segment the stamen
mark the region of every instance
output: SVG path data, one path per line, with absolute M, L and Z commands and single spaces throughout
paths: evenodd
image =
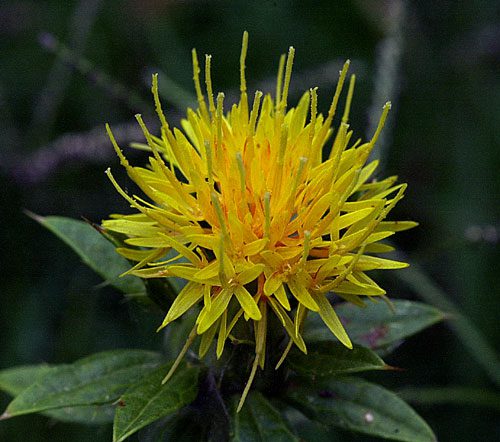
M 363 255 L 366 245 L 362 245 L 355 255 L 353 257 L 348 266 L 332 281 L 328 283 L 320 288 L 320 292 L 323 293 L 330 291 L 341 284 L 352 271 L 362 255 Z
M 284 158 L 286 150 L 288 135 L 288 125 L 284 123 L 283 123 L 281 128 L 280 141 L 280 146 L 278 160 L 278 164 L 279 166 L 283 166 L 284 162 Z
M 224 93 L 220 92 L 219 92 L 217 96 L 217 108 L 216 113 L 217 135 L 217 139 L 216 144 L 219 149 L 223 148 L 222 147 L 222 130 L 223 108 L 223 102 L 225 97 Z
M 287 102 L 289 87 L 290 82 L 294 56 L 295 50 L 292 46 L 289 49 L 286 65 L 284 83 L 283 91 L 282 95 L 280 108 L 283 113 L 286 111 L 287 106 Z
M 258 116 L 261 98 L 262 98 L 263 94 L 261 91 L 256 91 L 255 94 L 253 105 L 250 117 L 250 126 L 249 128 L 251 136 L 253 136 L 255 132 L 256 128 L 256 121 Z
M 218 219 L 220 224 L 220 227 L 225 241 L 229 236 L 224 216 L 221 204 L 220 203 L 217 193 L 215 191 L 211 191 L 211 200 L 215 210 Z
M 271 218 L 270 207 L 270 196 L 271 196 L 269 191 L 265 192 L 263 200 L 264 204 L 264 236 L 269 239 L 270 239 Z
M 310 107 L 311 116 L 310 120 L 309 141 L 309 145 L 311 148 L 313 140 L 315 132 L 316 121 L 317 113 L 317 87 L 310 89 L 310 96 L 311 100 Z
M 200 72 L 199 64 L 197 56 L 196 49 L 192 49 L 192 53 L 193 73 L 193 77 L 197 98 L 202 116 L 208 123 L 210 120 L 204 97 L 201 89 L 199 76 Z
M 241 152 L 238 152 L 234 155 L 236 156 L 236 160 L 240 177 L 240 189 L 242 197 L 245 198 L 246 192 L 246 174 L 244 166 L 243 159 Z
M 167 177 L 169 177 L 168 170 L 166 165 L 163 159 L 160 155 L 152 137 L 140 114 L 136 114 L 135 116 L 142 130 L 147 142 L 151 149 L 155 158 Z M 174 169 L 173 161 L 170 161 L 171 172 L 173 173 Z M 177 180 L 174 180 L 173 185 L 178 188 L 181 186 L 177 186 Z M 168 180 L 171 182 L 173 180 Z
M 370 142 L 373 146 L 375 144 L 382 130 L 386 120 L 388 113 L 391 108 L 391 102 L 386 102 L 383 108 L 383 111 L 381 116 L 376 130 Z
M 305 231 L 304 232 L 304 236 L 303 251 L 301 259 L 301 264 L 304 265 L 308 258 L 311 247 L 311 232 L 307 230 Z
M 356 78 L 354 74 L 352 75 L 351 75 L 349 87 L 343 116 L 342 118 L 342 122 L 347 124 L 349 116 L 352 99 L 354 90 L 355 82 Z
M 243 119 L 242 123 L 247 124 L 248 120 L 248 105 L 247 90 L 245 74 L 245 64 L 247 52 L 248 44 L 248 32 L 244 31 L 243 35 L 241 55 L 240 56 L 240 93 L 241 91 L 240 108 L 242 112 L 241 116 Z
M 292 190 L 290 194 L 292 197 L 291 199 L 295 198 L 300 179 L 301 179 L 304 168 L 308 161 L 308 158 L 304 157 L 301 157 L 299 161 L 299 166 L 297 172 L 292 189 Z
M 282 54 L 280 57 L 278 70 L 276 88 L 276 92 L 275 101 L 276 109 L 278 109 L 280 104 L 280 99 L 282 90 L 283 76 L 285 64 L 285 54 Z
M 120 160 L 121 165 L 125 167 L 127 169 L 127 173 L 132 168 L 129 163 L 127 159 L 123 154 L 123 153 L 118 145 L 114 136 L 108 123 L 107 122 L 105 126 L 108 135 L 117 154 Z
M 161 122 L 162 128 L 168 129 L 169 126 L 163 113 L 159 97 L 158 86 L 158 74 L 156 73 L 152 75 L 152 86 L 151 90 L 153 94 L 155 105 L 156 112 Z
M 261 365 L 261 359 L 265 352 L 266 333 L 267 325 L 267 311 L 265 303 L 258 303 L 262 314 L 262 318 L 260 321 L 254 321 L 254 325 L 257 322 L 256 339 L 256 353 L 254 361 L 252 367 L 251 372 L 237 407 L 237 413 L 240 411 L 250 390 L 252 384 L 255 377 L 258 366 Z
M 286 358 L 288 354 L 291 349 L 293 344 L 293 340 L 290 338 L 286 348 L 285 349 L 283 353 L 275 367 L 275 370 L 278 370 Z
M 211 188 L 213 188 L 214 183 L 213 174 L 213 154 L 211 145 L 209 141 L 208 140 L 204 142 L 206 158 L 207 168 L 207 170 L 209 183 Z
M 329 110 L 327 120 L 331 122 L 335 114 L 337 105 L 349 67 L 350 63 L 350 60 L 347 60 L 344 64 L 342 69 L 340 72 L 339 81 L 338 81 L 335 93 Z
M 162 384 L 164 384 L 171 378 L 181 362 L 184 356 L 190 347 L 197 335 L 196 329 L 198 325 L 195 325 L 191 331 L 184 345 L 169 371 L 165 377 L 162 381 Z
M 240 58 L 240 92 L 242 93 L 246 92 L 245 66 L 245 62 L 247 53 L 248 45 L 248 32 L 244 30 L 243 36 L 241 53 Z
M 215 105 L 213 97 L 212 81 L 211 76 L 211 55 L 205 55 L 205 80 L 207 92 L 207 94 L 209 102 L 209 108 L 211 116 L 213 117 L 215 113 Z
M 131 205 L 139 210 L 143 213 L 145 212 L 145 209 L 126 193 L 117 182 L 111 172 L 110 168 L 108 168 L 105 172 L 115 188 L 122 197 L 128 201 Z

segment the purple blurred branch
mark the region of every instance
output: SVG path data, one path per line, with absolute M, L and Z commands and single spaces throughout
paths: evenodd
M 110 161 L 115 155 L 103 125 L 84 133 L 64 134 L 53 142 L 41 148 L 30 155 L 23 155 L 4 152 L 0 161 L 0 166 L 2 173 L 8 176 L 16 182 L 23 185 L 31 185 L 39 183 L 48 178 L 60 168 L 65 165 L 73 163 L 100 164 Z M 142 131 L 137 123 L 114 124 L 112 128 L 117 141 L 123 148 L 131 142 L 143 139 Z M 149 125 L 152 132 L 158 128 L 153 125 Z
M 392 101 L 392 111 L 380 136 L 375 147 L 371 152 L 370 160 L 380 159 L 380 170 L 384 169 L 387 158 L 387 150 L 390 144 L 393 124 L 395 120 L 394 114 L 399 96 L 401 60 L 404 42 L 404 26 L 406 15 L 406 0 L 389 0 L 387 6 L 388 29 L 386 37 L 377 45 L 377 51 L 372 102 L 368 115 L 369 121 L 366 135 L 369 140 L 375 131 L 382 111 L 382 107 L 386 101 Z
M 35 138 L 40 138 L 39 133 L 47 134 L 55 121 L 57 110 L 63 98 L 65 90 L 71 77 L 71 70 L 65 64 L 63 60 L 56 59 L 48 75 L 46 85 L 42 90 L 35 104 L 31 126 L 35 134 Z M 71 31 L 69 38 L 69 43 L 75 54 L 81 54 L 84 49 L 90 32 L 102 0 L 80 0 L 74 11 L 69 24 L 69 28 Z
M 44 49 L 56 55 L 61 62 L 67 67 L 81 74 L 93 85 L 99 88 L 112 98 L 120 101 L 127 105 L 133 112 L 151 108 L 150 104 L 142 100 L 140 96 L 112 78 L 104 72 L 98 69 L 88 60 L 66 46 L 61 42 L 52 33 L 44 32 L 39 35 L 39 42 Z

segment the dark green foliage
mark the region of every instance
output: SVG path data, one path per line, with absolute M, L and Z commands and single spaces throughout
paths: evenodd
M 25 366 L 0 371 L 0 388 L 15 397 L 2 415 L 2 419 L 38 412 L 63 421 L 91 424 L 107 423 L 114 412 L 113 441 L 121 442 L 150 424 L 150 429 L 141 431 L 141 440 L 176 440 L 182 422 L 195 412 L 200 422 L 197 433 L 200 440 L 269 441 L 299 440 L 286 416 L 295 408 L 315 422 L 397 440 L 422 442 L 434 440 L 432 432 L 425 423 L 409 406 L 385 389 L 358 379 L 342 379 L 343 374 L 391 368 L 373 351 L 356 343 L 352 351 L 334 340 L 328 340 L 319 323 L 310 320 L 311 340 L 307 356 L 294 349 L 286 360 L 287 376 L 273 381 L 275 385 L 261 384 L 262 391 L 252 391 L 240 413 L 236 412 L 236 403 L 241 390 L 234 391 L 233 379 L 241 375 L 241 365 L 236 358 L 228 358 L 203 371 L 203 381 L 199 384 L 200 366 L 182 363 L 168 383 L 161 384 L 172 363 L 160 365 L 160 354 L 141 350 L 117 350 L 98 353 L 70 364 Z M 395 311 L 368 308 L 363 315 L 352 313 L 348 306 L 338 306 L 347 328 L 358 339 L 380 328 L 388 331 L 384 341 L 371 347 L 381 348 L 410 335 L 442 318 L 440 311 L 418 304 L 401 301 L 396 304 Z M 70 243 L 71 247 L 97 271 L 102 247 L 89 247 L 85 235 L 89 225 L 62 218 L 49 218 L 52 231 Z M 173 328 L 169 337 L 170 345 L 178 349 L 188 332 L 191 319 L 187 317 Z M 275 408 L 266 397 L 266 393 L 291 405 Z M 410 324 L 404 332 L 391 331 L 395 326 L 406 321 Z M 270 359 L 276 359 L 279 348 L 271 348 Z M 94 242 L 107 241 L 103 236 L 91 237 Z M 273 369 L 268 366 L 261 378 L 266 378 Z M 417 311 L 421 313 L 420 321 L 414 319 Z
M 340 378 L 327 380 L 290 389 L 289 398 L 292 404 L 312 419 L 326 426 L 336 426 L 346 429 L 388 439 L 409 442 L 435 442 L 436 438 L 429 426 L 403 401 L 395 394 L 377 385 L 355 378 Z

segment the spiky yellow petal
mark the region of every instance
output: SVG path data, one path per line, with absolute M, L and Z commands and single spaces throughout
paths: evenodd
M 395 184 L 396 176 L 380 180 L 373 178 L 378 162 L 365 163 L 385 123 L 391 103 L 384 104 L 376 131 L 368 142 L 351 142 L 353 132 L 348 124 L 356 76 L 351 76 L 340 125 L 335 131 L 333 123 L 349 68 L 349 60 L 344 65 L 326 117 L 318 112 L 317 87 L 304 93 L 296 107 L 288 108 L 294 49 L 280 59 L 275 98 L 256 90 L 253 103 L 249 106 L 245 73 L 248 35 L 244 32 L 240 60 L 240 100 L 224 112 L 224 93 L 214 94 L 211 74 L 212 56 L 205 57 L 206 98 L 199 79 L 201 71 L 196 51 L 192 52 L 194 84 L 198 103 L 197 110 L 189 109 L 180 129 L 169 127 L 159 99 L 157 75 L 153 76 L 152 94 L 161 125 L 160 136 L 151 135 L 141 117 L 137 116 L 151 154 L 148 167 L 132 167 L 116 142 L 108 125 L 107 130 L 121 164 L 146 197 L 130 195 L 118 184 L 108 169 L 107 174 L 117 190 L 136 213 L 129 215 L 113 215 L 102 223 L 104 228 L 126 236 L 125 244 L 116 251 L 136 263 L 128 272 L 143 278 L 179 277 L 189 281 L 173 303 L 160 328 L 177 319 L 197 304 L 202 304 L 195 326 L 181 355 L 185 353 L 197 334 L 201 336 L 200 357 L 205 356 L 217 334 L 216 356 L 221 357 L 226 342 L 241 321 L 250 320 L 255 334 L 255 360 L 240 406 L 248 392 L 258 367 L 264 367 L 268 306 L 282 324 L 289 342 L 278 364 L 282 363 L 293 344 L 306 353 L 301 331 L 308 311 L 318 313 L 334 336 L 351 349 L 352 344 L 330 301 L 337 297 L 362 306 L 364 297 L 385 296 L 385 291 L 364 272 L 377 269 L 396 269 L 406 267 L 405 263 L 370 255 L 390 251 L 392 247 L 380 242 L 395 233 L 416 226 L 411 221 L 385 221 L 388 214 L 404 195 L 406 184 Z M 322 155 L 326 144 L 330 154 Z

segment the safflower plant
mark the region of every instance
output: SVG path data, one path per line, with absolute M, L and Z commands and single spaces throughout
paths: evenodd
M 348 122 L 356 76 L 348 77 L 349 62 L 344 63 L 327 115 L 317 112 L 317 88 L 307 90 L 294 108 L 287 105 L 295 49 L 280 58 L 275 97 L 258 91 L 249 99 L 244 68 L 249 36 L 244 32 L 240 62 L 240 99 L 229 107 L 222 92 L 214 96 L 211 74 L 211 56 L 205 56 L 204 92 L 196 50 L 192 53 L 198 109 L 188 109 L 181 129 L 169 127 L 159 99 L 157 75 L 153 76 L 152 94 L 161 127 L 159 133 L 151 134 L 139 114 L 136 118 L 144 133 L 145 143 L 136 146 L 150 152 L 146 166 L 132 166 L 107 125 L 107 132 L 120 162 L 140 192 L 127 193 L 108 168 L 108 179 L 131 208 L 127 214 L 113 214 L 99 225 L 58 217 L 33 217 L 65 241 L 102 277 L 132 300 L 148 298 L 165 316 L 157 331 L 165 329 L 167 351 L 157 353 L 138 349 L 105 351 L 66 365 L 40 365 L 17 367 L 0 372 L 0 388 L 15 396 L 1 419 L 37 412 L 65 421 L 97 425 L 113 421 L 113 440 L 119 442 L 138 432 L 139 440 L 236 440 L 240 441 L 329 440 L 335 427 L 400 441 L 434 441 L 433 432 L 412 408 L 391 391 L 351 374 L 372 370 L 394 370 L 382 360 L 401 340 L 444 318 L 435 308 L 415 302 L 388 299 L 385 292 L 370 275 L 373 270 L 403 269 L 408 264 L 378 256 L 395 250 L 385 240 L 395 233 L 416 226 L 415 222 L 388 220 L 391 210 L 403 197 L 407 184 L 396 184 L 396 177 L 376 178 L 377 161 L 367 162 L 388 116 L 390 102 L 382 107 L 379 125 L 369 141 L 356 140 Z M 340 101 L 345 102 L 337 128 L 334 123 Z M 169 361 L 164 353 L 177 355 Z

